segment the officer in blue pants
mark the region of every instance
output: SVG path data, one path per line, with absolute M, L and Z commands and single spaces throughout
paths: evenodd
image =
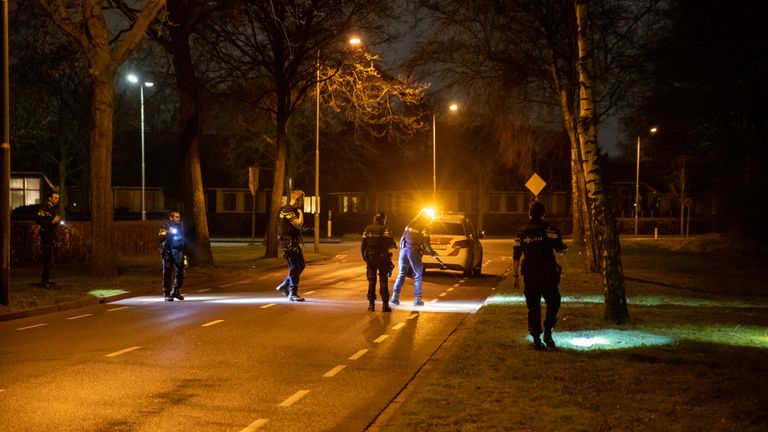
M 407 274 L 412 271 L 414 282 L 414 306 L 423 306 L 422 293 L 422 280 L 424 268 L 422 261 L 423 254 L 427 253 L 433 256 L 437 255 L 432 249 L 430 245 L 430 236 L 428 230 L 429 226 L 432 222 L 433 218 L 426 209 L 422 209 L 419 213 L 405 228 L 400 241 L 400 251 L 398 263 L 399 267 L 399 273 L 395 282 L 392 295 L 390 302 L 396 305 L 400 305 L 399 296 Z

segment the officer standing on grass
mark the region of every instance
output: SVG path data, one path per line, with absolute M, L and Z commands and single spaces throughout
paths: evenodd
M 301 246 L 301 234 L 304 223 L 303 204 L 304 192 L 300 190 L 294 190 L 291 195 L 291 202 L 280 209 L 278 224 L 278 240 L 283 251 L 283 256 L 287 261 L 289 269 L 288 277 L 275 289 L 288 297 L 290 301 L 303 302 L 305 299 L 298 295 L 300 276 L 305 267 L 305 262 Z
M 394 285 L 391 301 L 392 304 L 399 305 L 399 296 L 406 277 L 411 270 L 414 282 L 414 306 L 423 306 L 422 293 L 422 281 L 424 268 L 422 258 L 425 252 L 433 256 L 437 255 L 435 251 L 431 249 L 428 227 L 433 222 L 433 217 L 427 209 L 422 209 L 419 213 L 406 227 L 402 235 L 400 242 L 400 251 L 398 263 L 399 267 L 399 273 Z
M 58 214 L 59 193 L 52 190 L 47 193 L 46 203 L 39 208 L 36 215 L 36 224 L 40 227 L 39 231 L 41 248 L 41 259 L 43 267 L 41 282 L 42 287 L 48 289 L 55 289 L 55 283 L 50 278 L 53 260 L 53 256 L 56 239 L 56 227 L 61 223 L 61 218 Z
M 528 328 L 533 340 L 533 347 L 537 350 L 545 349 L 540 338 L 542 332 L 541 319 L 541 296 L 545 301 L 547 306 L 544 324 L 544 342 L 547 348 L 555 348 L 555 344 L 552 338 L 552 330 L 557 321 L 557 314 L 560 306 L 561 298 L 558 287 L 560 279 L 561 269 L 556 260 L 554 253 L 564 254 L 568 248 L 563 242 L 559 230 L 549 224 L 542 221 L 545 211 L 545 207 L 543 203 L 535 201 L 530 204 L 529 211 L 529 222 L 518 231 L 515 238 L 513 253 L 513 276 L 515 280 L 514 286 L 518 288 L 518 277 L 521 272 L 524 279 L 524 293 L 528 310 Z M 523 257 L 521 269 L 521 257 Z
M 184 300 L 184 297 L 180 293 L 184 280 L 184 228 L 178 211 L 171 211 L 167 220 L 164 220 L 159 231 L 159 235 L 162 263 L 162 287 L 165 301 L 171 302 L 175 299 Z
M 388 249 L 396 249 L 396 245 L 389 229 L 386 225 L 387 215 L 383 212 L 377 212 L 374 217 L 373 224 L 367 226 L 363 232 L 361 244 L 361 253 L 366 264 L 366 275 L 368 282 L 368 288 L 367 297 L 369 301 L 368 311 L 375 311 L 377 274 L 380 285 L 380 293 L 383 312 L 392 312 L 389 303 L 390 294 L 388 287 L 388 280 L 389 274 L 394 267 L 391 261 L 392 254 Z

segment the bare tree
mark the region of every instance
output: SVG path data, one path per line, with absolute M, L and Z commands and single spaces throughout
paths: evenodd
M 113 276 L 117 270 L 113 236 L 112 160 L 114 83 L 117 69 L 135 49 L 144 37 L 148 27 L 165 6 L 165 0 L 147 0 L 140 14 L 130 27 L 113 35 L 107 22 L 102 0 L 80 0 L 73 6 L 72 2 L 61 0 L 38 0 L 39 4 L 62 30 L 79 44 L 88 63 L 91 95 L 91 126 L 89 134 L 89 148 L 90 206 L 92 222 L 92 272 L 99 276 Z

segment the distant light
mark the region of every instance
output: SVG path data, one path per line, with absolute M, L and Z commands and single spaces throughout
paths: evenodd
M 656 127 L 652 127 L 650 130 L 651 133 L 656 133 L 658 130 L 658 128 Z
M 143 84 L 147 87 L 153 87 L 154 85 L 154 83 L 152 82 L 146 82 Z
M 435 217 L 435 210 L 431 208 L 425 208 L 421 210 L 423 211 L 422 212 L 427 215 L 431 218 L 434 219 Z
M 449 109 L 452 111 L 457 111 L 459 109 L 459 105 L 456 103 L 452 103 L 449 105 Z
M 351 37 L 349 40 L 349 44 L 354 46 L 358 45 L 362 43 L 362 40 L 358 37 Z
M 138 83 L 139 81 L 138 77 L 137 76 L 133 74 L 130 74 L 126 76 L 127 80 L 133 83 Z

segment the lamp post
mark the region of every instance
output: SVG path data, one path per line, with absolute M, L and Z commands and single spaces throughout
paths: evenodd
M 319 171 L 320 149 L 319 151 L 320 133 L 320 51 L 318 48 L 316 56 L 316 121 L 315 164 L 315 196 L 316 202 L 314 218 L 314 252 L 319 253 L 320 206 Z M 348 43 L 352 46 L 359 46 L 362 42 L 360 38 L 354 36 L 349 39 Z
M 433 164 L 433 192 L 432 197 L 433 205 L 437 205 L 436 196 L 436 115 L 433 111 L 432 122 L 432 132 L 433 156 L 432 160 Z M 459 108 L 458 103 L 451 103 L 449 106 L 449 110 L 452 112 L 456 112 Z
M 639 134 L 637 137 L 637 145 L 636 168 L 636 186 L 635 190 L 634 217 L 634 235 L 638 237 L 639 213 L 639 183 L 640 159 L 641 139 Z M 655 127 L 653 127 L 648 131 L 652 134 L 656 133 L 659 130 Z
M 136 75 L 130 74 L 127 77 L 128 81 L 135 84 L 139 82 L 140 96 L 141 146 L 141 220 L 146 221 L 145 192 L 145 131 L 144 108 L 144 103 L 143 90 L 144 86 L 151 87 L 155 84 L 151 82 L 146 82 L 140 83 L 139 79 Z

